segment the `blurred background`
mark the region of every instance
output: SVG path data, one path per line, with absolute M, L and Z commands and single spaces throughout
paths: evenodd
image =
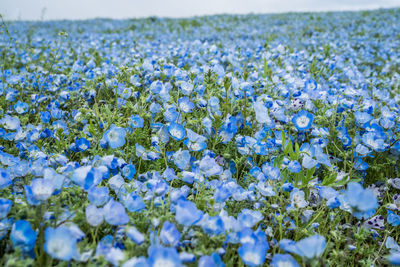
M 154 16 L 165 17 L 185 17 L 220 14 L 274 13 L 308 11 L 328 11 L 361 10 L 395 7 L 400 7 L 400 0 L 0 0 L 0 12 L 6 20 L 45 20 L 107 18 L 134 18 Z

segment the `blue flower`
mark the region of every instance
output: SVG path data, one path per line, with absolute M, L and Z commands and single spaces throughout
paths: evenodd
M 140 158 L 144 160 L 148 160 L 146 149 L 142 146 L 140 144 L 136 143 L 135 146 L 135 155 Z
M 269 248 L 267 241 L 266 240 L 263 242 L 260 241 L 254 244 L 250 243 L 244 243 L 240 248 L 239 246 L 238 252 L 243 262 L 247 265 L 252 267 L 255 266 L 259 266 L 263 264 L 265 260 L 266 254 L 266 253 Z
M 150 267 L 169 266 L 179 267 L 182 266 L 181 260 L 178 253 L 175 248 L 167 248 L 160 246 L 151 246 L 149 249 L 149 255 L 148 262 Z
M 389 236 L 388 236 L 385 243 L 385 247 L 390 250 L 391 253 L 400 253 L 400 247 L 398 243 L 397 243 L 393 237 Z
M 188 148 L 191 151 L 200 151 L 206 148 L 207 146 L 206 139 L 204 136 L 200 135 L 189 129 L 187 129 L 187 137 L 184 141 L 184 143 Z
M 47 111 L 43 111 L 45 112 L 40 112 L 40 118 L 43 123 L 49 123 L 51 119 L 51 114 Z
M 27 112 L 28 112 L 29 109 L 29 105 L 26 103 L 22 102 L 18 100 L 16 104 L 14 106 L 14 110 L 19 114 L 23 114 Z
M 167 109 L 164 113 L 164 120 L 167 122 L 172 122 L 176 121 L 179 115 L 179 113 L 177 112 L 175 107 L 171 107 Z
M 12 180 L 9 174 L 6 170 L 0 168 L 0 189 L 5 188 L 12 184 Z
M 90 166 L 84 166 L 76 169 L 72 172 L 71 179 L 73 182 L 82 188 L 86 190 L 90 189 L 93 186 L 99 183 L 100 181 L 95 177 L 97 176 L 95 170 Z
M 197 209 L 196 205 L 193 202 L 185 200 L 179 200 L 176 206 L 176 220 L 177 222 L 186 226 L 190 226 L 198 222 L 202 219 L 203 215 L 202 211 Z
M 13 203 L 11 200 L 3 198 L 0 198 L 0 219 L 2 219 L 6 217 L 10 211 Z
M 25 196 L 27 201 L 29 205 L 35 205 L 33 206 L 40 205 L 41 201 L 37 200 L 34 195 L 32 191 L 32 190 L 31 186 L 26 185 L 24 186 L 25 192 Z
M 366 123 L 372 120 L 374 118 L 369 114 L 365 112 L 357 111 L 354 114 L 355 120 L 358 126 L 362 126 Z
M 122 267 L 149 267 L 147 260 L 145 257 L 141 256 L 142 257 L 134 257 L 130 259 L 123 264 L 122 263 Z
M 181 150 L 180 148 L 180 150 L 174 153 L 172 157 L 173 160 L 175 164 L 179 169 L 183 170 L 187 169 L 188 166 L 190 161 L 190 152 L 187 150 Z
M 364 157 L 368 155 L 371 151 L 365 146 L 361 144 L 358 144 L 355 149 L 356 149 L 356 152 L 362 157 Z
M 182 140 L 185 136 L 185 128 L 181 125 L 174 122 L 171 122 L 168 127 L 168 131 L 170 135 L 174 140 L 178 141 Z
M 151 92 L 154 94 L 159 94 L 163 88 L 164 86 L 162 82 L 160 81 L 155 81 L 151 83 L 150 88 Z
M 68 228 L 61 226 L 57 228 L 47 228 L 45 231 L 45 239 L 44 248 L 45 252 L 49 254 L 53 258 L 66 261 L 70 260 L 78 255 L 77 244 L 76 238 L 73 236 Z
M 140 245 L 144 242 L 145 239 L 143 234 L 138 231 L 135 227 L 131 226 L 126 229 L 126 233 L 129 238 L 137 244 Z
M 179 255 L 180 258 L 183 263 L 194 263 L 196 260 L 196 256 L 194 254 L 186 252 L 181 252 Z M 203 267 L 210 266 L 208 265 L 203 265 Z M 198 266 L 200 266 L 200 262 L 199 260 Z
M 299 255 L 299 256 L 304 257 L 311 259 L 313 258 L 317 258 L 321 256 L 325 249 L 326 243 L 326 238 L 322 236 L 317 234 L 307 238 L 305 238 L 301 240 L 296 243 L 297 252 L 295 253 Z
M 271 118 L 269 116 L 267 107 L 265 106 L 263 102 L 259 101 L 258 101 L 254 103 L 254 108 L 257 122 L 263 124 L 271 124 L 272 122 Z
M 172 190 L 170 193 L 170 200 L 174 203 L 176 204 L 179 200 L 185 200 L 190 190 L 188 186 L 185 185 L 180 188 L 172 188 Z
M 317 165 L 318 163 L 318 161 L 307 155 L 304 155 L 302 162 L 302 166 L 307 169 L 311 169 Z
M 14 117 L 7 115 L 6 114 L 4 118 L 0 120 L 0 124 L 3 124 L 5 129 L 10 130 L 16 130 L 20 128 L 20 121 L 18 117 Z
M 37 234 L 32 228 L 29 222 L 28 222 L 24 220 L 18 220 L 13 224 L 10 237 L 11 240 L 14 248 L 19 247 L 24 251 L 27 252 L 31 251 L 34 248 L 36 240 Z
M 323 153 L 322 146 L 320 145 L 313 145 L 314 150 L 314 154 L 317 161 L 322 164 L 326 165 L 327 167 L 331 167 L 331 165 L 330 160 L 328 155 Z
M 245 227 L 252 227 L 254 226 L 264 218 L 264 216 L 258 211 L 257 210 L 243 209 L 238 215 L 237 219 L 239 223 Z
M 208 107 L 209 107 L 211 112 L 214 113 L 218 115 L 220 115 L 221 112 L 219 110 L 219 99 L 217 97 L 213 96 L 208 100 Z
M 129 212 L 138 212 L 144 209 L 145 209 L 145 204 L 140 196 L 133 192 L 123 197 L 123 203 L 126 208 Z
M 101 239 L 97 246 L 96 251 L 95 257 L 102 255 L 106 260 L 110 262 L 114 265 L 119 265 L 119 262 L 123 260 L 125 258 L 123 253 L 121 249 L 114 243 L 114 239 L 112 235 L 107 235 Z
M 302 131 L 310 129 L 313 121 L 313 115 L 304 110 L 302 110 L 293 117 L 292 121 L 297 129 L 300 131 Z
M 122 174 L 126 179 L 131 180 L 132 180 L 135 174 L 136 174 L 136 170 L 135 165 L 131 164 L 129 164 L 125 165 L 122 169 Z
M 262 167 L 262 171 L 268 178 L 272 180 L 276 180 L 280 178 L 281 175 L 280 170 L 279 168 L 273 167 L 266 164 L 265 163 Z
M 201 172 L 207 177 L 208 177 L 221 174 L 223 170 L 223 168 L 216 162 L 214 158 L 212 158 L 208 155 L 201 159 L 199 166 Z
M 144 120 L 138 115 L 132 115 L 130 119 L 131 119 L 130 124 L 131 127 L 135 129 L 136 128 L 143 128 Z
M 104 217 L 107 223 L 111 224 L 112 225 L 121 225 L 126 224 L 129 222 L 129 218 L 127 214 L 126 213 L 124 206 L 120 203 L 111 199 L 103 208 L 104 213 Z
M 98 208 L 94 205 L 90 205 L 86 207 L 85 212 L 86 219 L 89 225 L 96 227 L 102 224 L 104 220 L 103 208 Z
M 368 132 L 362 135 L 362 142 L 367 146 L 375 151 L 379 152 L 383 152 L 388 146 L 388 144 L 386 144 L 384 139 L 379 136 L 376 131 L 370 131 L 372 132 Z
M 108 202 L 110 196 L 109 195 L 109 191 L 108 187 L 93 187 L 88 190 L 88 194 L 87 197 L 89 201 L 93 204 L 97 206 L 101 206 Z
M 179 88 L 185 96 L 186 95 L 190 95 L 192 92 L 194 87 L 193 84 L 190 83 L 185 81 L 182 81 L 179 86 Z
M 53 184 L 52 180 L 46 179 L 38 178 L 31 181 L 31 188 L 34 198 L 40 201 L 47 200 L 53 193 L 55 189 L 54 182 Z
M 328 199 L 326 203 L 327 207 L 331 208 L 332 209 L 340 207 L 341 203 L 337 197 L 333 197 L 329 199 Z
M 224 233 L 225 231 L 224 227 L 224 223 L 221 218 L 221 217 L 217 215 L 211 217 L 207 215 L 205 216 L 204 216 L 202 221 L 201 222 L 201 226 L 203 230 L 206 234 L 213 235 L 219 235 Z
M 160 154 L 152 151 L 149 151 L 147 154 L 148 159 L 154 161 L 160 158 L 161 157 Z
M 284 267 L 282 266 L 289 267 L 300 267 L 300 266 L 293 257 L 289 254 L 275 254 L 272 259 L 271 263 L 269 264 L 273 267 Z
M 152 101 L 152 105 L 151 103 L 149 110 L 150 108 L 150 112 L 153 114 L 151 115 L 154 115 L 160 112 L 161 110 L 161 105 L 157 103 L 153 102 Z
M 176 247 L 178 244 L 181 237 L 181 235 L 174 224 L 167 221 L 165 221 L 160 232 L 160 236 L 159 236 L 162 243 L 168 246 L 172 246 Z
M 290 194 L 291 206 L 294 208 L 303 208 L 307 206 L 307 202 L 304 197 L 305 196 L 304 192 L 298 189 L 299 188 L 294 188 L 292 192 Z
M 369 164 L 367 162 L 363 161 L 361 157 L 356 157 L 354 160 L 354 164 L 353 164 L 355 169 L 360 171 L 364 171 L 368 169 L 369 168 Z
M 172 168 L 167 167 L 162 174 L 162 177 L 166 179 L 165 180 L 169 182 L 173 180 L 178 179 L 178 178 L 175 173 L 174 169 Z
M 366 213 L 372 212 L 379 206 L 377 198 L 371 189 L 365 189 L 358 183 L 352 183 L 354 182 L 348 184 L 347 189 L 344 195 L 349 205 L 353 208 L 354 214 L 357 218 L 360 218 Z
M 0 240 L 2 240 L 6 234 L 7 234 L 9 229 L 11 228 L 12 222 L 13 221 L 12 218 L 8 218 L 0 220 Z M 1 212 L 1 207 L 0 208 L 0 214 Z M 1 213 L 0 215 L 1 217 Z M 1 202 L 0 204 L 1 205 Z
M 198 267 L 211 267 L 209 266 L 216 267 L 225 267 L 225 264 L 223 263 L 221 258 L 217 253 L 213 252 L 211 256 L 205 255 L 200 258 L 198 263 Z
M 194 109 L 194 104 L 190 101 L 188 97 L 184 96 L 186 97 L 183 97 L 179 98 L 178 102 L 179 106 L 179 109 L 184 113 L 188 113 L 192 112 L 193 107 Z
M 392 253 L 388 258 L 389 262 L 393 265 L 400 265 L 400 252 L 394 252 L 396 253 Z
M 108 180 L 109 187 L 113 190 L 114 190 L 115 193 L 119 192 L 124 189 L 123 187 L 125 183 L 125 182 L 121 175 L 119 174 L 116 175 L 112 177 Z
M 279 241 L 279 247 L 283 250 L 287 252 L 298 254 L 301 253 L 298 250 L 297 245 L 296 247 L 296 242 L 292 240 L 288 239 L 283 239 Z
M 297 173 L 301 171 L 301 166 L 299 162 L 297 161 L 290 161 L 289 165 L 288 163 L 288 168 L 290 172 L 295 173 Z
M 316 90 L 318 86 L 317 82 L 313 79 L 309 79 L 305 82 L 304 87 L 304 89 L 308 91 L 310 90 L 311 91 Z
M 125 140 L 126 130 L 125 128 L 118 127 L 113 124 L 112 124 L 109 129 L 109 130 L 106 131 L 103 137 L 103 138 L 108 144 L 112 149 L 118 148 L 124 145 L 125 144 Z
M 75 143 L 76 143 L 76 147 L 80 150 L 78 151 L 85 151 L 90 148 L 90 142 L 86 139 L 82 137 L 82 138 L 77 139 Z
M 392 225 L 395 226 L 396 226 L 400 225 L 400 216 L 389 210 L 387 210 L 388 213 L 387 218 L 387 222 Z
M 294 188 L 295 187 L 291 184 L 293 183 L 285 183 L 282 185 L 282 189 L 287 192 L 291 192 Z

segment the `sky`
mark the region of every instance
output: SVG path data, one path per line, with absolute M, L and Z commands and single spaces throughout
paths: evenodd
M 273 13 L 307 11 L 359 10 L 396 7 L 400 7 L 400 0 L 196 0 L 81 0 L 0 0 L 0 13 L 7 20 L 48 20 L 71 19 L 110 18 L 133 18 L 153 16 L 168 17 L 187 17 L 227 13 L 232 14 L 265 13 Z

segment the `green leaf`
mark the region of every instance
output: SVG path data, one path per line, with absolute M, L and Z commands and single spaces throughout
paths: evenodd
M 295 143 L 295 149 L 296 157 L 296 161 L 300 156 L 300 152 L 298 143 Z
M 333 172 L 326 178 L 325 178 L 322 184 L 322 185 L 326 186 L 331 185 L 336 181 L 337 177 L 337 173 Z
M 316 167 L 314 167 L 312 168 L 307 170 L 306 174 L 306 178 L 308 182 L 309 181 L 311 180 L 314 173 L 315 173 Z

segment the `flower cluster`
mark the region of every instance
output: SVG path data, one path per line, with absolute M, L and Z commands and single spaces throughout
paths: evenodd
M 10 264 L 48 266 L 68 261 L 77 264 L 128 266 L 234 266 L 242 264 L 249 266 L 314 266 L 318 265 L 339 266 L 400 264 L 399 230 L 400 218 L 400 143 L 400 37 L 400 12 L 396 8 L 369 12 L 268 15 L 229 15 L 182 19 L 151 18 L 136 20 L 106 20 L 5 23 L 0 39 L 2 54 L 0 86 L 0 243 L 3 258 Z

